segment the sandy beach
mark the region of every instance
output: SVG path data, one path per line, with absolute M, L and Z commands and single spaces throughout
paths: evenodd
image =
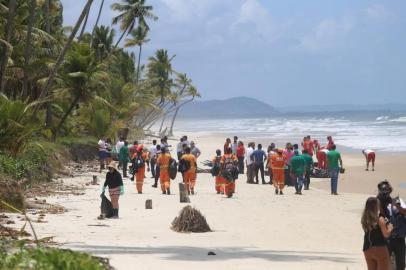
M 365 172 L 364 158 L 360 153 L 343 153 L 343 157 L 346 173 L 339 178 L 339 196 L 331 196 L 329 190 L 329 179 L 314 180 L 309 191 L 305 191 L 303 196 L 295 196 L 293 187 L 287 188 L 284 196 L 275 196 L 273 187 L 269 185 L 248 185 L 244 175 L 237 180 L 236 194 L 231 200 L 214 193 L 214 181 L 210 174 L 199 174 L 196 188 L 197 194 L 191 197 L 191 205 L 199 209 L 205 216 L 213 232 L 201 234 L 183 234 L 174 232 L 170 228 L 171 223 L 185 204 L 179 203 L 178 186 L 181 176 L 172 182 L 172 196 L 161 195 L 160 190 L 151 187 L 152 181 L 148 172 L 144 188 L 144 194 L 136 194 L 135 184 L 125 178 L 125 195 L 120 198 L 120 220 L 96 220 L 99 212 L 101 186 L 83 185 L 91 180 L 92 175 L 98 175 L 101 184 L 105 173 L 89 172 L 79 177 L 62 179 L 67 184 L 81 185 L 86 193 L 81 196 L 55 196 L 47 198 L 47 202 L 59 204 L 67 208 L 68 212 L 58 215 L 47 215 L 45 219 L 47 223 L 34 224 L 39 237 L 53 236 L 55 241 L 64 247 L 89 252 L 96 255 L 110 258 L 112 265 L 118 269 L 179 269 L 183 268 L 198 269 L 336 269 L 349 270 L 366 268 L 362 252 L 362 240 L 363 234 L 360 224 L 361 209 L 367 197 L 375 194 L 377 181 L 386 178 L 393 183 L 394 193 L 406 198 L 406 192 L 398 186 L 402 183 L 402 165 L 406 160 L 406 155 L 398 154 L 378 154 L 376 172 Z M 197 145 L 202 151 L 201 161 L 208 159 L 217 148 L 221 148 L 224 142 L 224 137 L 218 135 L 198 134 L 188 134 L 190 139 L 197 141 Z M 144 206 L 147 199 L 153 199 L 153 210 L 146 210 Z M 216 256 L 208 256 L 209 251 L 215 252 Z M 17 228 L 22 223 L 17 222 Z

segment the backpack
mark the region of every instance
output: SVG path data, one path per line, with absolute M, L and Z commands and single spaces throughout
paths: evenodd
M 234 182 L 238 177 L 238 169 L 234 161 L 231 156 L 228 156 L 224 158 L 223 168 L 222 173 L 222 177 L 231 182 Z
M 137 173 L 138 171 L 138 169 L 143 168 L 145 166 L 145 162 L 142 157 L 137 155 L 133 160 L 132 165 L 132 167 L 133 173 Z
M 189 170 L 190 170 L 191 166 L 190 162 L 184 159 L 182 159 L 179 161 L 179 165 L 178 170 L 180 173 L 183 173 Z
M 221 168 L 220 165 L 220 157 L 216 157 L 215 163 L 213 165 L 211 169 L 211 175 L 214 177 L 219 175 L 220 173 Z
M 177 170 L 177 163 L 175 159 L 171 158 L 169 164 L 169 170 L 168 168 L 170 179 L 174 180 L 175 178 L 176 180 Z

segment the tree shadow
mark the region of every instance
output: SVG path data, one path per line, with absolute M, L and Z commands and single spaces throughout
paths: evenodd
M 276 250 L 262 250 L 246 247 L 217 247 L 213 249 L 188 246 L 169 246 L 147 247 L 117 246 L 90 245 L 74 244 L 67 244 L 67 247 L 97 255 L 139 255 L 158 254 L 162 256 L 162 259 L 178 261 L 223 261 L 237 259 L 248 259 L 257 258 L 270 261 L 288 262 L 325 261 L 337 263 L 350 263 L 355 262 L 355 259 L 351 258 L 353 254 L 347 253 L 340 253 L 316 251 L 298 251 Z M 210 251 L 217 254 L 214 256 L 207 256 Z

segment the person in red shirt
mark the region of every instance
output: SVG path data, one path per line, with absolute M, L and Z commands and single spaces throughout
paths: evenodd
M 244 143 L 241 141 L 239 141 L 238 144 L 236 154 L 238 160 L 238 164 L 239 174 L 244 174 L 244 162 L 245 150 Z
M 303 150 L 307 150 L 307 152 L 312 158 L 314 151 L 314 146 L 313 141 L 312 141 L 310 136 L 306 136 L 308 137 L 305 137 L 302 146 L 303 144 Z

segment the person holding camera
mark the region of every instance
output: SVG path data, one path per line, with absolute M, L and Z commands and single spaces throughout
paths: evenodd
M 406 248 L 405 244 L 406 230 L 406 221 L 405 217 L 406 213 L 406 205 L 402 199 L 398 197 L 394 199 L 390 196 L 393 190 L 392 187 L 388 181 L 384 180 L 378 184 L 378 195 L 377 197 L 380 202 L 382 206 L 384 216 L 392 223 L 394 228 L 390 236 L 389 241 L 389 250 L 391 255 L 393 254 L 395 258 L 396 266 L 396 270 L 405 270 L 405 256 Z
M 368 270 L 390 270 L 390 258 L 386 240 L 390 236 L 394 226 L 384 217 L 382 206 L 376 197 L 371 197 L 367 199 L 361 220 L 362 227 L 364 231 L 364 237 L 363 250 Z

